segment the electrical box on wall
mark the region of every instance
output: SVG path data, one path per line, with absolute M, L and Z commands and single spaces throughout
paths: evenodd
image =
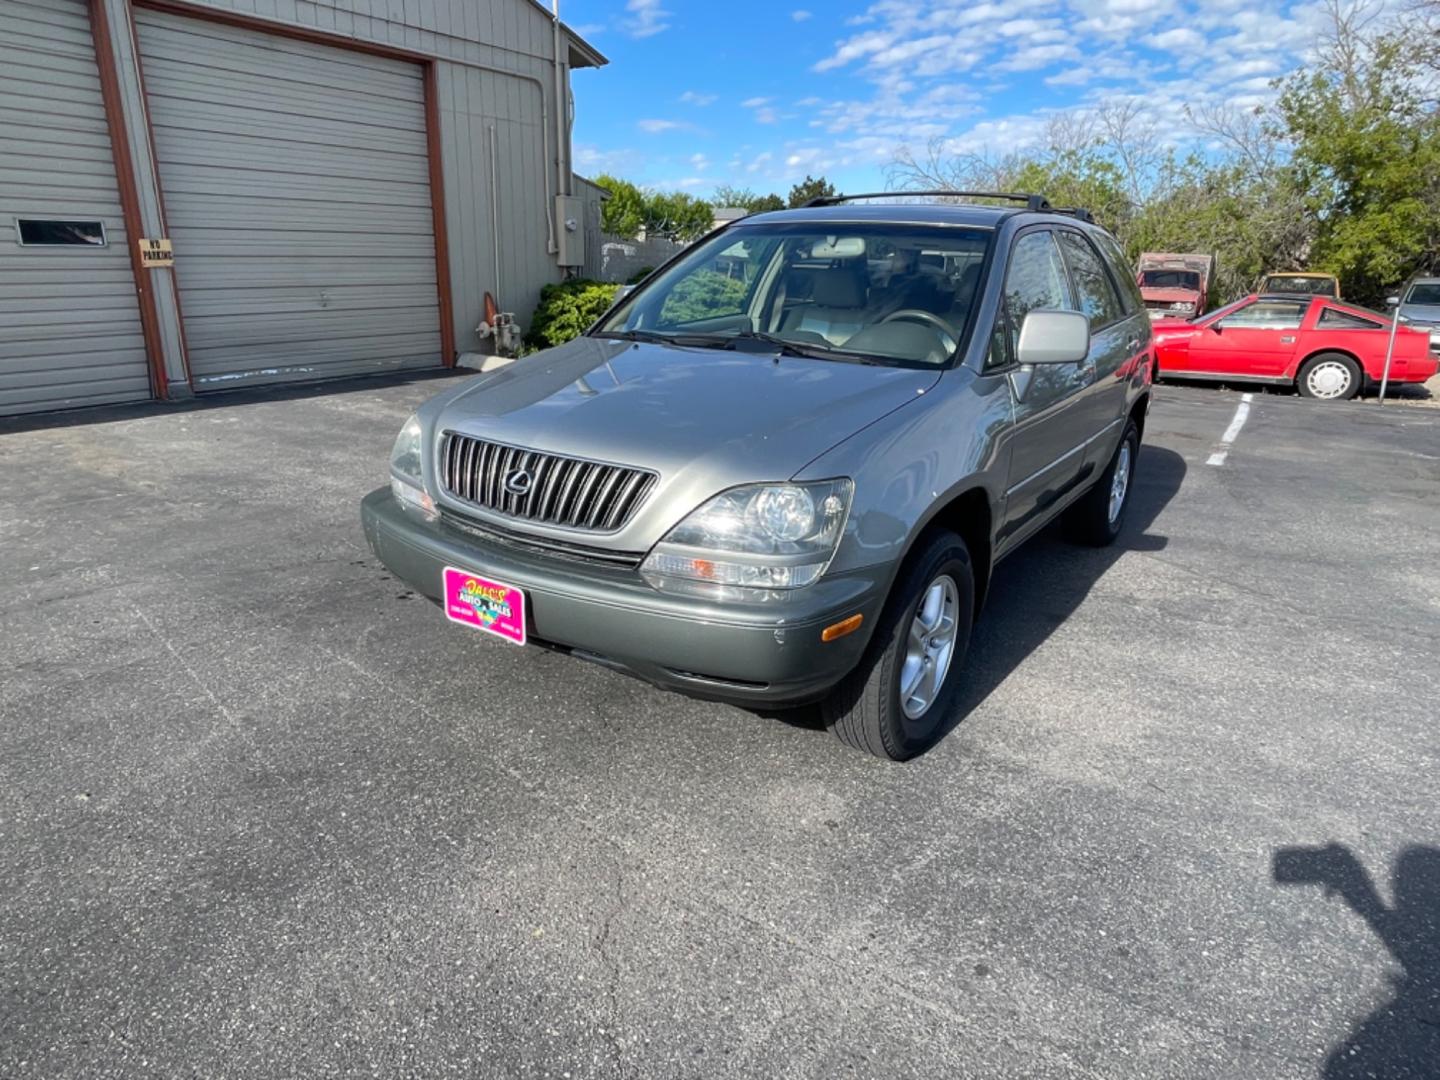
M 584 266 L 586 251 L 584 212 L 585 204 L 581 197 L 561 195 L 556 197 L 555 217 L 558 240 L 558 260 L 560 265 L 566 267 Z

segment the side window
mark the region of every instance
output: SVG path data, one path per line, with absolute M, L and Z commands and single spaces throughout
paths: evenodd
M 1384 329 L 1384 325 L 1380 323 L 1355 314 L 1328 307 L 1323 309 L 1317 324 L 1319 328 L 1328 329 L 1358 329 L 1367 330 Z
M 1270 329 L 1286 330 L 1297 329 L 1301 326 L 1308 303 L 1304 301 L 1259 300 L 1229 314 L 1219 321 L 1218 326 L 1229 328 Z
M 1103 233 L 1093 237 L 1109 264 L 1114 281 L 1118 287 L 1122 304 L 1127 314 L 1133 314 L 1143 309 L 1144 303 L 1135 272 L 1119 245 L 1109 234 Z
M 1018 337 L 1025 315 L 1034 310 L 1073 310 L 1064 264 L 1052 235 L 1049 231 L 1037 231 L 1024 234 L 1013 246 L 1006 276 L 1004 298 L 1008 323 L 1009 351 L 1012 356 L 1018 344 Z
M 1008 366 L 1011 361 L 1011 355 L 1005 317 L 1003 311 L 996 320 L 992 333 L 984 365 L 984 371 L 993 371 Z
M 1070 230 L 1061 230 L 1058 234 L 1077 293 L 1081 310 L 1089 318 L 1092 331 L 1108 326 L 1124 318 L 1125 313 L 1108 273 L 1097 252 L 1083 236 Z

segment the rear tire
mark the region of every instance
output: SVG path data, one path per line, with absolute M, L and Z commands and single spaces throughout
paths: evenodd
M 971 560 L 963 538 L 946 529 L 931 534 L 903 567 L 860 663 L 821 704 L 825 723 L 843 743 L 888 760 L 904 761 L 925 751 L 938 740 L 954 707 L 961 683 L 959 672 L 968 649 L 974 613 L 975 591 Z
M 1361 388 L 1363 377 L 1360 367 L 1354 360 L 1345 354 L 1331 352 L 1319 354 L 1306 360 L 1297 374 L 1296 386 L 1302 396 L 1320 400 L 1348 400 L 1354 398 Z
M 1122 530 L 1131 500 L 1135 465 L 1140 443 L 1138 429 L 1133 421 L 1127 421 L 1122 437 L 1107 466 L 1095 484 L 1066 512 L 1065 529 L 1069 538 L 1077 543 L 1098 547 L 1111 545 Z

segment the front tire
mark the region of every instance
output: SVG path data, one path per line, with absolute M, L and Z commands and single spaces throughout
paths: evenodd
M 1122 529 L 1131 498 L 1135 465 L 1139 449 L 1139 432 L 1133 420 L 1127 422 L 1121 439 L 1106 468 L 1092 488 L 1066 512 L 1065 525 L 1067 535 L 1077 543 L 1098 547 L 1107 546 L 1113 543 Z
M 904 761 L 925 751 L 940 738 L 961 686 L 958 672 L 968 650 L 974 612 L 975 589 L 971 560 L 963 538 L 946 529 L 932 533 L 903 568 L 860 663 L 821 704 L 825 724 L 847 745 L 889 760 Z
M 1343 401 L 1354 398 L 1361 388 L 1363 376 L 1359 366 L 1354 360 L 1345 354 L 1332 352 L 1319 354 L 1306 360 L 1298 372 L 1296 384 L 1300 395 L 1314 399 Z

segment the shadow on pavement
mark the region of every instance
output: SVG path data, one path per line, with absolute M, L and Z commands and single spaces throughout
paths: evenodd
M 946 736 L 1075 611 L 1094 585 L 1126 551 L 1156 551 L 1164 549 L 1169 541 L 1148 531 L 1160 513 L 1178 492 L 1188 469 L 1182 456 L 1166 448 L 1142 445 L 1136 468 L 1126 522 L 1117 543 L 1106 548 L 1081 547 L 1063 540 L 1058 522 L 1023 545 L 994 570 L 985 608 L 973 631 L 969 653 L 959 674 L 966 686 L 946 727 Z M 801 709 L 759 713 L 799 727 L 824 728 L 818 706 Z
M 387 387 L 477 375 L 472 369 L 433 369 L 359 376 L 328 380 L 288 382 L 256 387 L 211 391 L 189 399 L 174 401 L 146 401 L 129 404 L 91 406 L 0 418 L 0 435 L 29 431 L 82 426 L 265 403 L 377 391 Z
M 1392 998 L 1354 1026 L 1349 1035 L 1328 1054 L 1321 1075 L 1326 1080 L 1358 1080 L 1378 1077 L 1387 1080 L 1432 1080 L 1440 1076 L 1440 848 L 1411 844 L 1399 854 L 1392 876 L 1393 906 L 1385 906 L 1367 870 L 1346 846 L 1334 843 L 1323 846 L 1278 849 L 1273 856 L 1273 880 L 1280 885 L 1322 885 L 1326 896 L 1338 896 L 1366 922 L 1404 972 L 1396 979 Z

